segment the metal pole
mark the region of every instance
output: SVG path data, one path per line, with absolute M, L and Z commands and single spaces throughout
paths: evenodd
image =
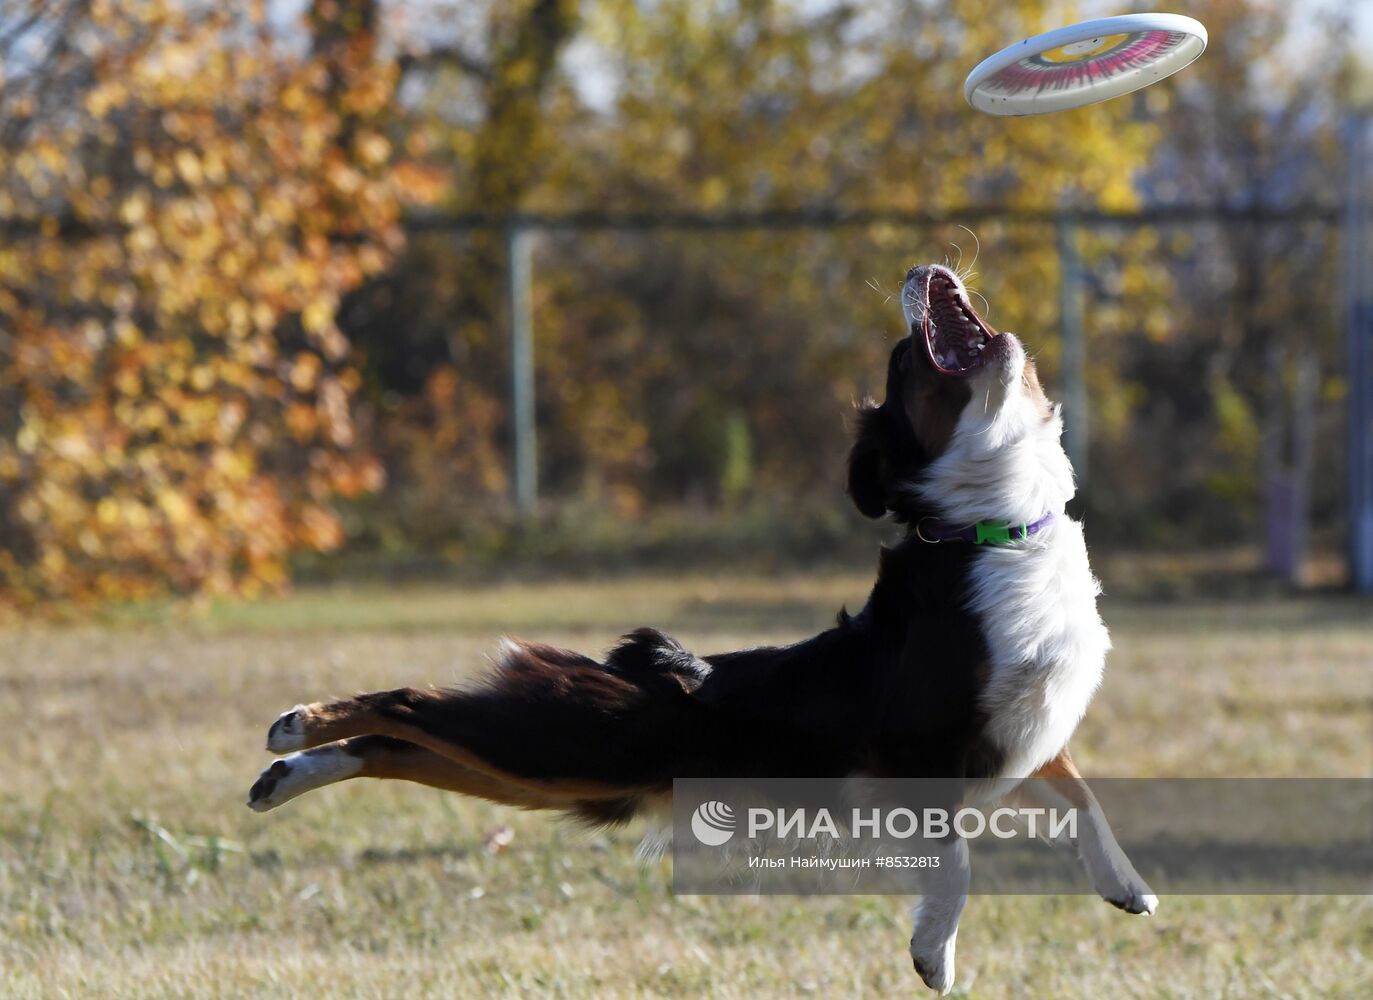
M 1080 488 L 1085 486 L 1088 476 L 1088 407 L 1085 370 L 1086 352 L 1082 304 L 1082 269 L 1079 255 L 1077 224 L 1069 218 L 1059 217 L 1055 223 L 1060 270 L 1059 295 L 1061 358 L 1065 413 L 1065 446 Z
M 515 223 L 507 228 L 510 332 L 513 499 L 518 517 L 528 518 L 535 512 L 538 496 L 535 409 L 534 356 L 531 297 L 531 231 Z
M 1368 119 L 1367 112 L 1351 114 L 1346 123 L 1347 189 L 1345 202 L 1344 239 L 1346 257 L 1344 306 L 1347 337 L 1347 376 L 1349 380 L 1347 422 L 1349 553 L 1351 579 L 1356 592 L 1373 594 L 1373 291 L 1367 250 L 1369 215 L 1368 208 L 1366 158 Z

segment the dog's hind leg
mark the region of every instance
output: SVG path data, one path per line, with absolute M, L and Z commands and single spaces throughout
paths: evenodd
M 535 809 L 565 807 L 564 802 L 494 778 L 413 743 L 386 736 L 368 735 L 343 740 L 294 753 L 275 761 L 264 770 L 250 790 L 247 805 L 258 812 L 268 811 L 308 791 L 348 779 L 366 777 L 404 780 L 518 807 Z
M 403 688 L 364 694 L 339 701 L 298 706 L 279 717 L 269 730 L 266 747 L 276 754 L 305 749 L 365 735 L 385 736 L 411 743 L 507 786 L 566 805 L 586 800 L 621 799 L 641 790 L 623 782 L 567 774 L 563 761 L 579 747 L 562 743 L 543 748 L 538 758 L 551 769 L 549 775 L 520 774 L 493 761 L 490 757 L 515 754 L 523 744 L 540 738 L 539 724 L 530 717 L 509 719 L 493 713 L 497 710 L 531 712 L 537 703 L 515 700 L 494 703 L 461 693 Z
M 668 790 L 680 756 L 699 732 L 701 715 L 678 668 L 680 656 L 661 656 L 681 649 L 660 634 L 635 634 L 613 649 L 604 665 L 579 653 L 535 643 L 507 641 L 487 678 L 460 691 L 405 688 L 368 693 L 337 701 L 298 706 L 280 716 L 269 729 L 266 748 L 280 755 L 367 735 L 384 736 L 414 744 L 495 781 L 588 816 L 593 822 L 613 821 L 625 811 L 625 802 Z M 610 803 L 610 809 L 589 807 L 590 803 Z
M 1036 806 L 1059 810 L 1076 809 L 1079 821 L 1078 836 L 1071 841 L 1096 890 L 1107 902 L 1130 913 L 1151 915 L 1157 908 L 1158 898 L 1138 873 L 1116 840 L 1102 809 L 1065 748 L 1012 793 L 1016 798 Z
M 370 711 L 384 696 L 394 700 L 403 695 L 422 696 L 423 692 L 401 689 L 394 691 L 378 692 L 326 703 L 298 704 L 278 717 L 269 728 L 266 740 L 266 750 L 275 753 L 286 753 L 307 749 L 374 732 L 366 727 Z

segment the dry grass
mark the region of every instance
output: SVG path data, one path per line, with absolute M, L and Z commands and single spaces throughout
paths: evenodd
M 267 723 L 295 701 L 407 683 L 448 682 L 479 669 L 497 634 L 508 630 L 597 650 L 629 624 L 660 622 L 701 650 L 796 637 L 828 621 L 839 602 L 861 603 L 867 580 L 845 575 L 816 579 L 634 578 L 605 585 L 307 592 L 273 604 L 218 607 L 199 620 L 122 621 L 99 627 L 19 627 L 0 632 L 0 724 L 9 763 L 0 792 L 0 996 L 36 996 L 688 996 L 751 997 L 920 995 L 906 956 L 905 899 L 673 898 L 666 863 L 642 871 L 632 857 L 633 832 L 590 836 L 554 822 L 412 786 L 357 782 L 315 793 L 263 817 L 243 808 L 244 792 L 267 759 L 260 747 Z M 1074 744 L 1086 772 L 1104 775 L 1373 775 L 1373 614 L 1353 601 L 1266 601 L 1255 605 L 1108 606 L 1117 646 L 1105 686 Z M 1373 903 L 1360 897 L 1167 897 L 1154 919 L 1126 917 L 1092 897 L 981 897 L 971 901 L 960 942 L 959 988 L 978 997 L 1373 996 Z M 495 857 L 480 850 L 485 833 L 506 822 L 517 832 L 511 849 Z

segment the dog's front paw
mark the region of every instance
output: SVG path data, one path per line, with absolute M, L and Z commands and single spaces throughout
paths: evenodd
M 1157 909 L 1159 900 L 1144 883 L 1140 882 L 1134 889 L 1128 889 L 1118 895 L 1104 896 L 1107 902 L 1128 913 L 1135 914 L 1152 915 Z
M 1096 881 L 1099 894 L 1112 905 L 1128 913 L 1152 915 L 1158 907 L 1158 898 L 1134 869 L 1122 852 L 1117 847 L 1113 865 L 1108 867 Z
M 285 753 L 305 748 L 307 744 L 307 722 L 311 711 L 309 706 L 301 704 L 279 716 L 270 727 L 266 741 L 266 748 L 272 753 Z
M 952 990 L 955 972 L 955 938 L 934 942 L 922 942 L 918 933 L 910 942 L 910 954 L 915 970 L 926 986 L 942 995 L 946 995 Z
M 1098 894 L 1112 905 L 1129 913 L 1150 915 L 1157 909 L 1158 899 L 1108 832 L 1084 843 L 1082 856 Z

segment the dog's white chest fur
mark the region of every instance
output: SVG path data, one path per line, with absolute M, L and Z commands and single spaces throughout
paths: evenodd
M 959 524 L 989 521 L 1029 524 L 1054 511 L 1055 522 L 1031 538 L 1002 547 L 985 547 L 978 550 L 971 569 L 969 608 L 979 616 L 990 653 L 989 677 L 980 697 L 991 740 L 1005 756 L 1001 777 L 1026 777 L 1065 746 L 1100 682 L 1110 639 L 1095 607 L 1099 586 L 1090 570 L 1081 526 L 1067 517 L 1063 508 L 1074 491 L 1072 470 L 1061 444 L 1062 423 L 1056 411 L 1047 416 L 1022 385 L 1025 357 L 1018 347 L 1009 354 L 1006 370 L 979 376 L 945 453 L 931 464 L 918 490 L 938 505 L 944 518 Z
M 1099 587 L 1090 570 L 1081 526 L 1061 515 L 1048 529 L 1023 546 L 984 549 L 977 554 L 972 571 L 969 606 L 979 615 L 990 654 L 990 674 L 981 695 L 981 706 L 988 718 L 987 735 L 1005 756 L 1001 777 L 1025 777 L 1064 748 L 1101 680 L 1110 637 L 1095 608 Z

